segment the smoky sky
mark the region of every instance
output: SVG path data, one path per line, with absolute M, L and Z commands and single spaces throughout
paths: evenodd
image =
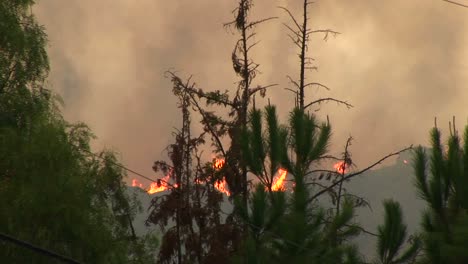
M 171 132 L 181 125 L 181 117 L 171 90 L 171 81 L 163 76 L 167 69 L 177 70 L 184 77 L 192 76 L 199 87 L 206 89 L 235 90 L 237 78 L 233 72 L 230 55 L 237 37 L 232 31 L 223 27 L 223 23 L 232 21 L 236 1 L 186 0 L 163 1 L 159 0 L 41 0 L 34 8 L 40 23 L 44 25 L 50 41 L 48 49 L 52 68 L 48 85 L 62 96 L 65 103 L 64 114 L 69 121 L 82 121 L 88 124 L 96 135 L 95 147 L 105 147 L 118 151 L 127 166 L 150 176 L 154 175 L 151 169 L 153 161 L 165 158 L 164 148 L 173 141 Z M 332 29 L 342 34 L 324 41 L 323 35 L 317 34 L 311 38 L 309 53 L 319 70 L 306 73 L 308 80 L 328 85 L 330 91 L 312 86 L 306 91 L 307 102 L 322 97 L 333 97 L 354 104 L 351 109 L 332 103 L 311 109 L 322 119 L 328 115 L 333 128 L 332 154 L 340 154 L 348 136 L 353 136 L 352 152 L 354 161 L 361 167 L 389 153 L 412 144 L 427 144 L 429 131 L 437 116 L 438 124 L 447 132 L 448 122 L 455 114 L 459 129 L 467 122 L 468 74 L 468 10 L 439 0 L 321 0 L 311 5 L 309 26 L 313 29 Z M 299 75 L 297 48 L 292 44 L 282 23 L 292 24 L 286 13 L 276 6 L 285 6 L 300 19 L 302 0 L 289 1 L 257 0 L 251 18 L 279 17 L 257 27 L 255 41 L 260 41 L 251 53 L 261 72 L 253 85 L 279 84 L 266 93 L 272 103 L 277 105 L 284 122 L 294 102 L 293 94 L 283 89 L 291 86 L 286 76 L 295 78 Z M 258 105 L 267 101 L 257 98 Z

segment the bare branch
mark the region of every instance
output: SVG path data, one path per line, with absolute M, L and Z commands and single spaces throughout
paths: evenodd
M 252 44 L 248 47 L 247 46 L 247 51 L 248 51 L 259 43 L 261 42 L 259 41 L 256 42 Z
M 292 79 L 289 75 L 285 76 L 290 80 L 290 82 L 294 84 L 295 86 L 299 88 L 300 87 L 298 83 Z
M 284 88 L 284 89 L 292 92 L 296 94 L 297 96 L 299 93 L 299 92 L 295 90 L 288 88 Z
M 333 101 L 338 103 L 340 104 L 344 104 L 347 108 L 351 108 L 354 106 L 345 101 L 340 100 L 333 98 L 329 97 L 327 98 L 322 98 L 314 101 L 306 105 L 304 108 L 305 109 L 315 104 L 319 104 L 323 102 L 329 101 Z
M 254 94 L 260 91 L 270 88 L 274 86 L 276 86 L 279 84 L 270 84 L 272 85 L 262 86 L 257 86 L 257 87 L 250 90 L 249 92 L 249 96 Z
M 333 30 L 327 29 L 324 30 L 322 29 L 318 30 L 310 30 L 306 33 L 308 34 L 321 33 L 330 34 L 337 35 L 342 33 Z
M 308 83 L 304 85 L 304 88 L 308 86 L 314 85 L 327 89 L 325 90 L 330 90 L 330 89 L 329 87 L 317 82 L 310 82 L 312 83 Z
M 312 170 L 307 172 L 306 175 L 314 173 L 320 173 L 318 172 L 325 173 L 336 174 L 336 175 L 340 174 L 335 170 L 319 169 L 315 169 L 317 170 Z M 342 158 L 336 158 L 336 160 L 342 160 Z
M 307 67 L 304 67 L 304 69 L 312 70 L 316 70 L 317 72 L 318 68 L 315 66 L 311 66 Z
M 299 31 L 302 31 L 302 27 L 300 26 L 295 18 L 292 14 L 288 9 L 284 7 L 278 6 L 278 8 L 282 9 L 287 12 L 290 17 L 293 21 L 294 23 L 297 27 Z
M 290 34 L 287 34 L 287 35 L 295 45 L 299 48 L 301 48 L 300 43 L 299 41 L 294 39 Z
M 354 225 L 346 224 L 343 226 L 349 227 L 353 227 L 357 228 L 362 232 L 372 236 L 378 237 L 378 234 L 372 232 L 365 229 L 359 225 Z M 321 220 L 325 223 L 326 223 L 330 224 L 331 222 L 331 221 L 324 219 Z
M 290 30 L 293 34 L 297 36 L 299 40 L 302 38 L 302 35 L 298 33 L 300 32 L 293 30 L 290 26 L 285 23 L 282 23 L 286 28 Z
M 271 20 L 279 18 L 277 17 L 271 17 L 267 18 L 253 22 L 250 23 L 245 26 L 245 29 L 249 29 L 255 26 L 255 25 Z
M 191 98 L 199 112 L 205 122 L 206 125 L 210 132 L 210 133 L 215 140 L 217 144 L 219 149 L 223 155 L 225 157 L 226 157 L 226 153 L 220 139 L 212 127 L 209 123 L 207 119 L 206 115 L 204 111 L 199 105 L 196 101 L 193 95 L 189 94 Z
M 309 201 L 311 201 L 315 199 L 324 193 L 329 191 L 336 186 L 342 182 L 352 178 L 358 175 L 360 175 L 369 170 L 380 164 L 385 160 L 393 156 L 395 156 L 401 154 L 401 153 L 409 150 L 412 149 L 412 145 L 409 147 L 405 148 L 401 150 L 387 155 L 371 165 L 360 171 L 347 175 L 338 181 L 337 181 L 333 183 L 325 189 L 317 193 L 310 198 Z

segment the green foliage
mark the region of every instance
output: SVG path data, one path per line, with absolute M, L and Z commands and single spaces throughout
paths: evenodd
M 7 202 L 0 205 L 1 231 L 19 238 L 83 261 L 97 263 L 125 263 L 138 256 L 132 257 L 133 246 L 141 242 L 131 236 L 131 222 L 135 213 L 134 207 L 125 193 L 122 178 L 124 174 L 121 168 L 117 166 L 114 154 L 105 151 L 100 154 L 104 162 L 88 156 L 88 148 L 80 148 L 73 143 L 79 142 L 84 145 L 89 145 L 90 132 L 84 125 L 70 126 L 63 120 L 52 118 L 40 118 L 31 124 L 30 131 L 26 136 L 16 129 L 3 126 L 0 130 L 1 147 L 0 152 L 0 180 L 1 184 L 0 199 Z M 5 245 L 0 254 L 12 262 L 35 259 L 35 263 L 50 263 L 50 259 L 31 254 L 24 249 Z
M 404 252 L 399 255 L 403 245 L 407 237 L 407 227 L 403 222 L 403 214 L 399 203 L 392 200 L 387 200 L 383 203 L 385 211 L 384 224 L 378 226 L 378 237 L 377 250 L 379 259 L 377 263 L 388 264 L 411 263 L 414 259 L 420 246 L 420 240 L 417 238 L 413 241 L 410 247 Z
M 147 237 L 140 239 L 135 236 L 131 222 L 136 212 L 137 204 L 126 195 L 123 181 L 124 173 L 118 163 L 114 153 L 103 151 L 97 156 L 91 155 L 89 143 L 93 136 L 85 124 L 68 124 L 62 117 L 57 107 L 57 100 L 43 87 L 49 68 L 45 47 L 46 37 L 42 27 L 38 25 L 30 11 L 33 1 L 4 0 L 0 2 L 0 86 L 0 201 L 0 231 L 17 238 L 87 263 L 138 263 L 151 261 L 153 257 L 146 248 L 155 246 L 153 238 Z M 12 244 L 1 242 L 0 254 L 4 263 L 55 263 L 51 259 Z
M 49 68 L 48 59 L 45 45 L 47 40 L 43 28 L 35 20 L 34 15 L 29 12 L 33 1 L 29 0 L 4 0 L 0 2 L 0 32 L 2 32 L 0 36 L 0 94 L 4 92 L 11 91 L 17 89 L 22 89 L 27 86 L 30 88 L 38 88 L 47 76 Z
M 424 256 L 420 259 L 420 263 L 468 263 L 468 256 L 466 252 L 468 242 L 466 238 L 468 227 L 468 220 L 467 216 L 468 210 L 468 156 L 468 125 L 464 134 L 464 145 L 462 149 L 459 136 L 454 127 L 448 140 L 446 151 L 441 141 L 441 132 L 436 128 L 432 129 L 430 136 L 432 149 L 429 159 L 422 147 L 417 148 L 414 155 L 415 185 L 421 198 L 427 202 L 428 208 L 424 213 L 422 219 Z
M 319 124 L 313 115 L 306 114 L 303 110 L 296 108 L 291 113 L 288 126 L 280 126 L 276 114 L 276 108 L 268 105 L 265 109 L 265 122 L 267 127 L 265 132 L 262 121 L 263 112 L 256 109 L 252 110 L 248 127 L 243 132 L 241 140 L 242 151 L 247 167 L 260 181 L 252 195 L 250 202 L 250 211 L 238 202 L 239 215 L 250 228 L 249 236 L 244 242 L 244 248 L 241 252 L 246 257 L 236 259 L 253 263 L 360 263 L 360 258 L 355 247 L 350 244 L 344 242 L 358 234 L 361 230 L 352 223 L 354 215 L 353 203 L 345 198 L 342 210 L 328 222 L 322 209 L 310 199 L 310 191 L 306 183 L 305 178 L 310 167 L 327 152 L 331 131 L 329 124 Z M 272 190 L 273 177 L 280 168 L 286 169 L 293 178 L 294 186 L 292 194 L 288 195 L 283 191 Z
M 242 256 L 235 256 L 234 262 L 239 263 L 243 263 L 247 260 L 247 263 L 277 263 L 280 252 L 276 248 L 276 244 L 280 241 L 277 234 L 283 224 L 283 217 L 286 211 L 286 197 L 284 192 L 272 192 L 270 197 L 262 184 L 258 184 L 252 194 L 250 204 L 250 210 L 242 206 L 242 203 L 236 198 L 237 207 L 239 210 L 238 214 L 247 225 L 249 229 L 248 236 L 244 242 L 244 247 L 240 252 Z

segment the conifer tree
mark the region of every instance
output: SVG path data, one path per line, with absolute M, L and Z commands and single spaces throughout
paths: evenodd
M 450 134 L 446 149 L 441 141 L 441 132 L 435 125 L 430 134 L 432 149 L 429 158 L 423 148 L 419 147 L 415 150 L 414 167 L 416 178 L 415 182 L 419 196 L 426 201 L 428 207 L 422 217 L 423 256 L 419 263 L 434 263 L 459 264 L 468 262 L 468 239 L 468 194 L 468 126 L 466 126 L 463 137 L 463 146 L 455 126 L 455 119 L 450 126 Z
M 242 148 L 249 171 L 257 177 L 260 183 L 253 195 L 250 210 L 243 209 L 240 213 L 252 230 L 244 248 L 246 254 L 259 250 L 261 252 L 267 251 L 274 256 L 273 263 L 283 263 L 287 261 L 293 263 L 354 263 L 359 260 L 355 248 L 350 245 L 345 246 L 333 244 L 336 237 L 344 240 L 359 234 L 359 229 L 351 223 L 354 214 L 352 204 L 346 200 L 342 211 L 326 225 L 323 221 L 324 215 L 323 211 L 318 204 L 311 202 L 309 189 L 304 179 L 311 166 L 323 155 L 327 152 L 331 131 L 329 124 L 325 123 L 319 125 L 314 116 L 306 113 L 299 108 L 295 108 L 291 114 L 288 126 L 279 126 L 274 105 L 265 108 L 267 128 L 264 136 L 262 126 L 262 111 L 254 109 L 251 114 L 251 121 L 248 127 L 243 133 Z M 281 168 L 287 170 L 289 174 L 293 176 L 294 189 L 291 195 L 271 188 L 274 172 Z M 253 263 L 264 263 L 265 259 L 261 259 L 262 253 L 259 259 L 252 258 Z
M 173 93 L 179 98 L 179 107 L 182 113 L 182 128 L 175 133 L 175 142 L 168 147 L 169 162 L 163 161 L 156 161 L 153 168 L 156 172 L 161 172 L 169 176 L 171 183 L 161 182 L 170 188 L 167 193 L 153 198 L 147 223 L 159 225 L 164 232 L 158 256 L 158 263 L 219 263 L 224 261 L 229 255 L 239 237 L 238 227 L 228 221 L 224 224 L 221 218 L 221 206 L 225 196 L 213 187 L 217 181 L 222 180 L 222 175 L 212 162 L 202 163 L 198 147 L 204 143 L 204 133 L 196 137 L 192 135 L 191 124 L 191 113 L 192 101 L 188 92 L 185 88 L 191 83 L 183 84 L 177 77 L 173 75 Z M 169 221 L 173 221 L 174 225 L 168 226 Z
M 399 254 L 405 241 L 407 238 L 407 227 L 403 222 L 403 214 L 399 203 L 392 200 L 386 200 L 383 202 L 385 213 L 384 220 L 384 224 L 378 226 L 378 240 L 377 245 L 378 261 L 375 263 L 384 264 L 393 264 L 414 263 L 415 258 L 420 246 L 420 241 L 418 237 L 415 237 L 410 247 L 406 249 L 403 253 Z

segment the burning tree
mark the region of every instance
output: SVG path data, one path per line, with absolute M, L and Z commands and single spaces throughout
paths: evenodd
M 296 254 L 298 263 L 308 258 L 335 263 L 357 259 L 356 250 L 343 242 L 364 229 L 352 223 L 354 208 L 366 204 L 363 198 L 345 192 L 344 183 L 352 178 L 365 172 L 392 156 L 397 155 L 408 148 L 388 155 L 363 170 L 351 172 L 353 164 L 349 150 L 351 139 L 347 141 L 343 157 L 338 158 L 326 154 L 331 134 L 329 123 L 318 125 L 315 116 L 307 113 L 308 108 L 326 102 L 336 102 L 350 108 L 350 103 L 330 97 L 317 99 L 307 103 L 305 93 L 306 87 L 317 86 L 330 89 L 319 82 L 306 82 L 306 70 L 316 69 L 307 53 L 310 36 L 315 33 L 322 33 L 326 36 L 340 34 L 332 30 L 310 30 L 308 26 L 308 8 L 312 2 L 303 0 L 303 17 L 301 25 L 288 9 L 283 8 L 295 24 L 291 27 L 285 24 L 295 45 L 299 48 L 299 80 L 287 76 L 296 89 L 287 89 L 295 93 L 296 108 L 292 111 L 289 126 L 279 126 L 274 106 L 266 107 L 267 138 L 264 138 L 262 126 L 262 112 L 255 108 L 255 95 L 266 96 L 266 90 L 275 85 L 259 86 L 252 85 L 260 66 L 251 60 L 250 50 L 258 43 L 252 43 L 255 28 L 258 24 L 275 18 L 267 18 L 251 22 L 249 15 L 253 5 L 253 0 L 239 0 L 234 12 L 235 20 L 224 25 L 235 29 L 240 36 L 231 55 L 234 72 L 241 78 L 234 94 L 217 90 L 209 92 L 197 87 L 190 77 L 186 83 L 175 72 L 168 72 L 176 95 L 180 98 L 184 120 L 183 129 L 176 134 L 176 144 L 171 145 L 169 154 L 172 164 L 157 162 L 155 168 L 162 170 L 174 180 L 178 188 L 172 188 L 169 195 L 154 200 L 150 222 L 164 224 L 172 217 L 177 224 L 166 232 L 160 256 L 165 262 L 176 258 L 181 264 L 195 256 L 200 263 L 207 261 L 213 245 L 199 237 L 195 239 L 195 234 L 201 234 L 203 227 L 217 235 L 224 228 L 228 234 L 240 234 L 244 239 L 241 244 L 238 236 L 233 236 L 231 240 L 210 238 L 227 246 L 214 255 L 226 257 L 235 250 L 253 253 L 259 251 L 271 253 L 279 260 L 286 261 L 285 255 L 293 259 Z M 213 164 L 202 166 L 201 159 L 196 153 L 197 146 L 203 141 L 191 141 L 189 130 L 190 119 L 187 110 L 189 106 L 200 115 L 205 135 L 210 135 L 215 154 L 224 161 L 224 165 L 213 171 Z M 213 190 L 225 179 L 230 194 L 235 201 L 235 214 L 229 216 L 227 222 L 219 223 L 219 201 L 210 205 L 210 197 L 218 197 L 207 190 Z M 204 217 L 212 216 L 217 221 L 212 221 L 210 228 L 198 221 L 195 228 L 190 219 L 196 219 L 194 207 L 200 210 L 203 196 L 191 196 L 192 192 L 207 193 L 208 208 L 218 208 L 210 211 L 204 211 Z M 327 211 L 317 208 L 317 199 L 325 194 L 330 195 L 334 207 Z M 254 175 L 261 185 L 253 195 L 249 210 L 249 174 Z M 293 194 L 288 198 L 281 188 L 288 174 L 293 176 Z M 319 162 L 330 158 L 336 162 L 335 169 L 312 169 Z M 276 230 L 273 224 L 286 221 L 294 222 L 296 227 L 290 230 Z M 226 109 L 227 117 L 209 110 L 214 105 Z M 312 185 L 319 189 L 312 193 L 308 187 Z M 230 139 L 228 147 L 222 144 L 225 138 Z M 273 214 L 269 216 L 265 208 L 270 208 Z M 249 262 L 247 253 L 243 258 L 243 262 Z M 193 162 L 191 157 L 197 157 L 197 162 Z M 324 176 L 326 183 L 319 182 Z M 276 209 L 285 208 L 285 212 Z
M 283 263 L 287 261 L 294 263 L 304 263 L 308 261 L 320 263 L 339 263 L 357 258 L 357 254 L 355 248 L 351 246 L 341 246 L 334 243 L 338 240 L 344 240 L 359 234 L 360 230 L 358 226 L 351 222 L 354 216 L 352 203 L 347 199 L 343 204 L 343 209 L 328 223 L 324 223 L 325 216 L 323 211 L 317 204 L 310 200 L 311 194 L 305 180 L 310 169 L 327 151 L 331 134 L 331 128 L 328 123 L 318 124 L 314 116 L 306 113 L 301 108 L 295 108 L 291 113 L 290 120 L 288 126 L 280 126 L 276 114 L 276 109 L 273 105 L 265 108 L 266 117 L 265 121 L 267 125 L 266 134 L 264 139 L 262 124 L 262 111 L 254 109 L 251 114 L 250 124 L 243 134 L 242 148 L 248 169 L 259 179 L 260 183 L 252 197 L 250 210 L 243 208 L 238 213 L 248 224 L 250 231 L 243 253 L 248 256 L 249 263 L 268 261 L 275 263 Z M 293 178 L 294 187 L 292 193 L 289 197 L 285 193 L 272 190 L 272 175 L 279 168 L 284 168 Z M 259 257 L 256 252 L 261 252 Z
M 190 125 L 191 121 L 190 114 L 191 101 L 189 95 L 176 76 L 172 75 L 172 79 L 174 86 L 173 92 L 180 100 L 179 106 L 183 115 L 182 129 L 175 134 L 175 142 L 168 147 L 168 151 L 170 162 L 160 161 L 155 162 L 153 168 L 156 172 L 161 171 L 166 175 L 166 179 L 174 181 L 172 185 L 165 181 L 160 184 L 168 188 L 168 192 L 153 199 L 150 209 L 151 213 L 146 223 L 158 224 L 165 232 L 162 238 L 158 259 L 158 263 L 193 263 L 196 259 L 196 263 L 219 263 L 229 257 L 234 250 L 233 246 L 239 238 L 236 226 L 228 219 L 224 224 L 220 215 L 221 211 L 220 204 L 224 201 L 222 183 L 224 179 L 222 172 L 225 163 L 220 159 L 203 164 L 198 147 L 204 143 L 204 133 L 196 137 L 192 137 Z M 174 225 L 170 224 L 168 229 L 166 229 L 170 220 L 174 221 Z

